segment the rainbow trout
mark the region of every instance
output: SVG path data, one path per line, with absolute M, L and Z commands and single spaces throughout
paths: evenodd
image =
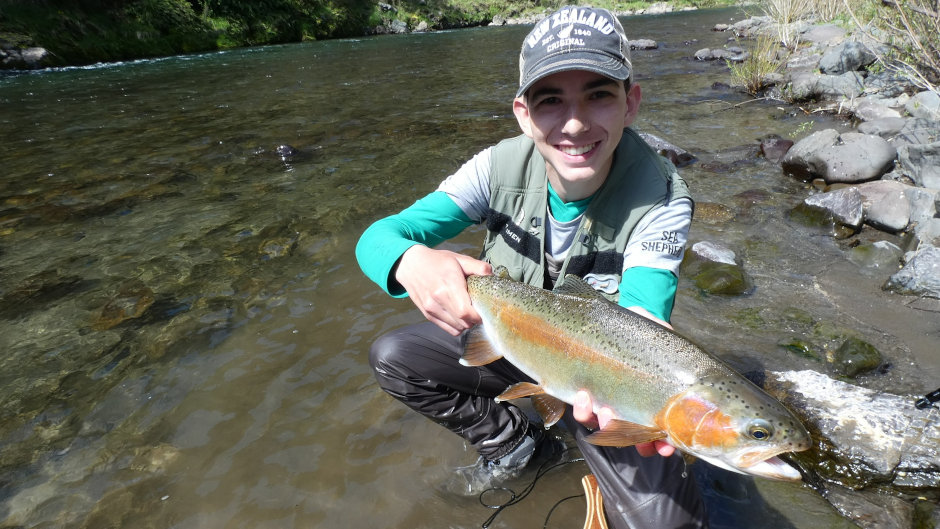
M 468 332 L 461 364 L 478 367 L 504 357 L 537 383 L 519 383 L 508 388 L 497 400 L 531 397 L 533 405 L 548 427 L 558 421 L 579 390 L 585 389 L 591 396 L 596 410 L 608 406 L 616 417 L 605 428 L 590 435 L 586 440 L 601 446 L 629 446 L 662 438 L 681 450 L 717 466 L 737 472 L 781 480 L 800 480 L 800 472 L 776 457 L 780 453 L 807 450 L 812 438 L 797 418 L 779 402 L 719 360 L 675 332 L 607 300 L 579 278 L 570 275 L 552 292 L 510 280 L 502 269 L 493 276 L 468 276 L 469 295 L 484 323 Z

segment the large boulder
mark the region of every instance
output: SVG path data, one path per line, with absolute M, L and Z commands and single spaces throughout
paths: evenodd
M 928 144 L 903 145 L 897 148 L 899 172 L 908 177 L 918 186 L 933 189 L 940 189 L 940 141 Z
M 865 45 L 857 41 L 849 40 L 830 48 L 823 53 L 819 63 L 819 68 L 820 72 L 830 75 L 841 75 L 847 72 L 858 71 L 875 62 L 876 58 L 875 54 Z
M 863 182 L 881 177 L 892 167 L 897 154 L 896 148 L 879 136 L 849 132 L 840 134 L 831 128 L 813 134 L 796 143 L 781 161 L 782 166 L 785 172 L 806 181 L 817 177 L 822 178 L 828 183 L 840 182 L 845 183 Z

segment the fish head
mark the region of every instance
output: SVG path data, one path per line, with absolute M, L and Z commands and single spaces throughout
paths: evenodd
M 812 439 L 800 420 L 779 402 L 742 377 L 717 377 L 717 380 L 705 380 L 672 398 L 656 417 L 657 425 L 667 432 L 670 442 L 678 448 L 717 466 L 736 472 L 780 480 L 801 480 L 800 472 L 776 456 L 783 453 L 803 451 L 811 447 Z

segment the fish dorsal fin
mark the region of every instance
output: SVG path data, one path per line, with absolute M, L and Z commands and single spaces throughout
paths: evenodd
M 493 268 L 493 275 L 501 279 L 511 279 L 511 275 L 506 267 L 502 265 L 500 265 Z
M 561 284 L 556 286 L 553 291 L 557 294 L 562 294 L 587 299 L 599 299 L 607 301 L 601 294 L 582 279 L 572 274 L 567 274 Z
M 597 431 L 585 438 L 587 442 L 599 446 L 612 446 L 619 447 L 630 446 L 667 438 L 667 433 L 656 427 L 650 427 L 626 421 L 614 419 L 602 429 Z
M 487 339 L 482 327 L 478 325 L 467 332 L 464 338 L 464 353 L 459 361 L 462 365 L 471 367 L 485 365 L 502 358 L 502 355 L 495 350 Z
M 543 394 L 545 393 L 543 386 L 528 382 L 521 382 L 513 385 L 494 399 L 498 402 Z
M 535 410 L 543 420 L 544 426 L 547 429 L 554 425 L 562 418 L 566 408 L 566 404 L 559 399 L 550 395 L 544 393 L 539 395 L 533 395 L 531 399 L 533 406 Z

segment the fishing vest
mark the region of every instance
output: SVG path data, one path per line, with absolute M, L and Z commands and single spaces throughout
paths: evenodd
M 623 269 L 623 254 L 632 233 L 639 221 L 653 208 L 679 198 L 691 198 L 688 188 L 672 164 L 654 151 L 632 129 L 626 128 L 616 150 L 608 178 L 596 193 L 582 216 L 575 240 L 566 257 L 559 274 L 559 285 L 566 274 L 573 274 L 584 279 L 609 299 L 616 302 L 619 297 L 619 285 Z M 484 220 L 487 231 L 481 258 L 492 264 L 506 267 L 512 279 L 542 288 L 548 288 L 545 270 L 545 227 L 548 208 L 546 163 L 530 138 L 524 135 L 499 142 L 492 151 L 491 160 L 489 209 Z

